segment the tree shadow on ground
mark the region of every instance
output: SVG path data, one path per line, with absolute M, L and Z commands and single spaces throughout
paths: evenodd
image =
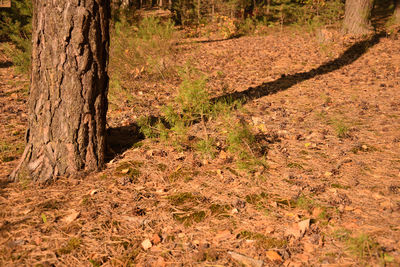
M 131 148 L 137 143 L 144 139 L 144 136 L 140 133 L 140 129 L 138 125 L 133 123 L 127 126 L 111 127 L 107 129 L 107 143 L 106 162 L 108 162 L 117 156 L 121 154 L 127 150 Z
M 369 48 L 379 43 L 380 39 L 386 35 L 385 31 L 380 33 L 372 36 L 372 37 L 354 44 L 349 48 L 339 57 L 307 72 L 303 72 L 290 75 L 283 75 L 275 81 L 267 82 L 255 87 L 251 87 L 246 90 L 232 93 L 211 99 L 213 103 L 221 101 L 226 102 L 232 102 L 238 100 L 243 103 L 285 90 L 301 82 L 314 78 L 314 77 L 332 72 L 352 63 L 366 53 Z
M 209 40 L 204 40 L 196 41 L 193 43 L 208 43 L 221 42 L 229 40 L 237 39 L 245 35 L 241 34 L 237 34 L 235 35 L 234 35 L 230 37 L 221 39 Z
M 0 68 L 7 68 L 13 66 L 13 63 L 10 61 L 0 61 Z
M 232 36 L 231 36 L 227 38 L 216 39 L 208 40 L 199 40 L 184 42 L 177 42 L 176 45 L 181 45 L 197 43 L 201 44 L 204 43 L 214 43 L 227 41 L 240 38 L 241 37 L 245 35 L 241 34 L 237 34 Z

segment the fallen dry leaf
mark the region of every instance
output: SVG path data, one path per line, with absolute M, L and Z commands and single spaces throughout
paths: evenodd
M 222 241 L 225 240 L 226 240 L 232 237 L 232 235 L 230 231 L 229 230 L 226 230 L 218 232 L 215 236 L 215 240 L 217 243 Z
M 76 211 L 72 209 L 68 211 L 68 215 L 63 218 L 62 220 L 63 222 L 68 224 L 75 220 L 79 217 L 80 213 L 79 211 Z
M 319 217 L 323 211 L 324 210 L 320 207 L 315 207 L 317 208 L 314 208 L 312 212 L 312 216 L 315 218 Z
M 284 234 L 286 236 L 292 236 L 296 238 L 300 238 L 302 235 L 298 225 L 296 224 L 291 227 L 287 228 Z
M 295 254 L 295 258 L 301 261 L 303 264 L 308 262 L 310 257 L 309 255 L 305 254 L 297 254 L 296 256 Z
M 311 244 L 313 243 L 308 242 L 304 242 L 303 246 L 304 250 L 304 252 L 311 253 L 313 253 L 315 249 L 315 245 Z
M 267 226 L 265 230 L 264 231 L 265 234 L 270 234 L 274 232 L 275 230 L 276 229 L 272 226 Z
M 246 266 L 253 267 L 262 267 L 264 263 L 263 261 L 254 259 L 237 253 L 229 251 L 228 254 L 235 260 Z
M 219 156 L 220 159 L 227 159 L 228 158 L 228 154 L 223 150 L 221 150 Z
M 391 200 L 386 200 L 388 201 L 381 202 L 380 205 L 384 210 L 389 209 L 390 209 L 392 205 L 390 201 Z
M 124 169 L 120 171 L 122 174 L 127 174 L 128 173 L 130 169 L 128 168 Z
M 271 261 L 277 261 L 281 262 L 282 260 L 282 258 L 276 251 L 270 250 L 266 252 L 266 254 L 267 258 Z
M 152 246 L 152 244 L 150 240 L 149 239 L 145 239 L 141 244 L 142 248 L 145 250 L 147 250 L 151 248 Z
M 310 219 L 305 219 L 307 220 L 304 220 L 298 223 L 299 229 L 302 235 L 303 235 L 308 228 L 309 228 L 310 224 Z
M 166 265 L 166 263 L 163 257 L 159 257 L 156 262 L 155 261 L 156 266 L 161 267 L 165 267 Z
M 309 228 L 310 224 L 310 219 L 305 219 L 307 220 L 300 221 L 299 223 L 292 225 L 292 227 L 287 228 L 285 232 L 285 236 L 294 236 L 295 238 L 299 238 L 303 236 L 306 230 Z
M 161 243 L 161 238 L 158 234 L 154 234 L 152 237 L 152 240 L 151 241 L 153 245 L 157 245 L 157 244 Z

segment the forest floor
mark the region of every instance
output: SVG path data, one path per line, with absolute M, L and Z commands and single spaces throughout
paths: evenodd
M 135 79 L 138 90 L 133 92 L 133 105 L 120 98 L 120 104 L 109 109 L 110 138 L 125 140 L 131 147 L 112 159 L 104 171 L 79 178 L 61 178 L 48 186 L 37 186 L 26 181 L 7 183 L 7 176 L 15 166 L 22 152 L 27 119 L 25 104 L 27 96 L 27 80 L 16 73 L 4 57 L 0 63 L 0 266 L 13 266 L 143 266 L 400 266 L 400 41 L 385 35 L 362 41 L 343 38 L 334 30 L 325 30 L 321 36 L 288 28 L 261 36 L 247 36 L 235 39 L 203 42 L 194 40 L 181 42 L 179 61 L 191 58 L 192 63 L 208 77 L 207 90 L 212 97 L 225 96 L 246 99 L 242 107 L 232 112 L 232 125 L 239 122 L 248 125 L 262 147 L 266 164 L 250 170 L 238 167 L 235 153 L 228 151 L 223 140 L 217 144 L 215 157 L 204 158 L 193 148 L 182 149 L 156 138 L 138 138 L 138 127 L 135 123 L 140 114 L 159 116 L 161 105 L 168 103 L 176 92 L 180 80 L 174 77 L 158 80 Z M 218 120 L 208 123 L 208 134 L 219 141 Z M 191 127 L 193 137 L 203 130 L 199 123 Z

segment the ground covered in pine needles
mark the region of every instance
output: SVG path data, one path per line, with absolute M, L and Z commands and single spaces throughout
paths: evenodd
M 160 79 L 140 78 L 141 69 L 133 74 L 130 82 L 136 86 L 129 99 L 115 96 L 109 112 L 110 160 L 103 172 L 76 178 L 61 178 L 50 185 L 38 186 L 26 181 L 8 184 L 6 176 L 16 165 L 23 148 L 26 121 L 27 80 L 15 72 L 5 56 L 0 59 L 0 164 L 0 266 L 233 266 L 400 266 L 400 42 L 393 36 L 383 34 L 360 40 L 344 38 L 335 30 L 323 30 L 316 33 L 307 33 L 288 28 L 261 36 L 248 36 L 226 40 L 186 39 L 175 44 L 177 50 L 176 65 L 187 61 L 207 76 L 205 89 L 214 102 L 221 99 L 240 100 L 242 104 L 226 112 L 191 124 L 183 138 L 143 137 L 137 124 L 141 114 L 159 119 L 163 114 L 161 106 L 173 101 L 181 80 L 174 74 L 166 75 Z M 201 148 L 193 143 L 203 138 L 214 142 Z M 245 129 L 235 135 L 235 128 Z

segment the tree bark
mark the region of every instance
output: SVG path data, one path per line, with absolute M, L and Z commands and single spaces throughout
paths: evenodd
M 343 23 L 343 27 L 342 29 L 344 33 L 355 35 L 362 35 L 370 33 L 372 29 L 370 21 L 370 17 L 373 5 L 373 0 L 346 0 L 345 7 L 345 15 Z
M 104 166 L 105 148 L 108 77 L 107 71 L 108 65 L 110 0 L 55 0 L 49 1 L 33 0 L 34 13 L 33 18 L 32 45 L 32 68 L 30 92 L 28 103 L 28 128 L 26 136 L 26 146 L 21 161 L 10 177 L 14 180 L 30 178 L 35 181 L 42 183 L 49 182 L 57 176 L 67 176 L 74 175 L 81 171 L 94 171 L 99 170 Z
M 395 0 L 395 8 L 394 12 L 393 17 L 394 24 L 400 24 L 400 0 Z
M 212 22 L 216 21 L 215 20 L 215 0 L 212 0 L 211 10 L 211 14 Z
M 201 12 L 200 14 L 201 10 L 201 0 L 197 0 L 197 15 L 198 23 L 200 23 L 201 15 L 200 16 Z

